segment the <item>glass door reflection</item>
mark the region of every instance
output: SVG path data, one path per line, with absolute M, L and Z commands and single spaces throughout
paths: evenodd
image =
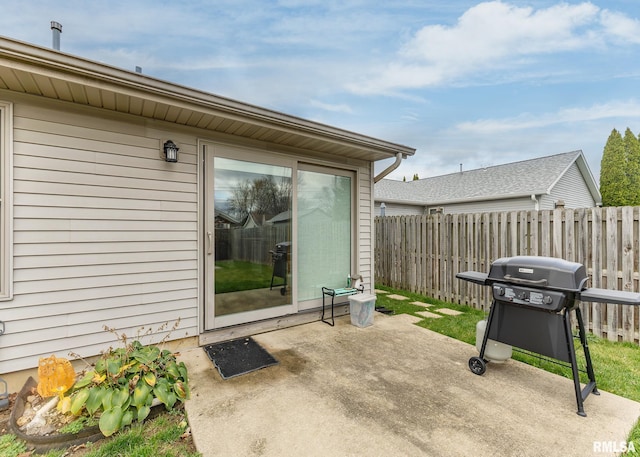
M 292 168 L 226 158 L 214 157 L 215 254 L 214 285 L 216 317 L 251 312 L 252 319 L 256 319 L 256 312 L 291 303 L 291 232 Z M 269 317 L 267 311 L 263 317 Z

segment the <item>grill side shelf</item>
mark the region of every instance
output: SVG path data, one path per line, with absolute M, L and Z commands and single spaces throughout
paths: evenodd
M 595 288 L 589 288 L 579 292 L 578 297 L 581 301 L 604 303 L 613 303 L 627 305 L 640 306 L 640 293 L 607 289 Z
M 461 272 L 456 274 L 456 278 L 471 282 L 476 284 L 483 285 L 488 285 L 487 279 L 489 274 L 480 272 L 472 271 L 467 271 L 465 272 Z

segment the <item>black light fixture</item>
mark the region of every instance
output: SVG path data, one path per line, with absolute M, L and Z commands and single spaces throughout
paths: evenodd
M 166 162 L 178 162 L 178 153 L 179 149 L 173 141 L 167 140 L 163 146 L 165 157 Z

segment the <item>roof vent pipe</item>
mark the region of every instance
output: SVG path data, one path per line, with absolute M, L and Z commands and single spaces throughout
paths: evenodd
M 60 36 L 62 32 L 62 26 L 59 22 L 51 21 L 52 39 L 52 45 L 53 49 L 59 51 L 60 49 Z

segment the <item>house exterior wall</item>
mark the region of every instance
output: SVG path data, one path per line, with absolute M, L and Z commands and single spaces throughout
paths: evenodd
M 467 213 L 494 212 L 505 211 L 528 210 L 534 210 L 534 202 L 529 198 L 514 198 L 512 199 L 508 199 L 490 200 L 467 202 L 452 204 L 435 205 L 434 208 L 441 207 L 444 214 Z M 432 208 L 430 205 L 428 208 Z
M 421 205 L 415 205 L 392 203 L 385 202 L 385 216 L 415 215 L 420 215 L 425 214 L 425 206 Z M 381 216 L 381 211 L 380 206 L 381 202 L 377 201 L 376 200 L 374 212 L 375 216 Z
M 119 343 L 113 333 L 104 330 L 105 326 L 150 343 L 167 337 L 171 340 L 197 336 L 201 330 L 203 302 L 200 254 L 201 224 L 198 140 L 203 137 L 212 142 L 209 132 L 148 119 L 0 90 L 0 100 L 12 102 L 14 107 L 14 207 L 14 295 L 12 300 L 0 301 L 0 318 L 5 324 L 5 333 L 0 338 L 0 374 L 36 367 L 38 358 L 52 354 L 65 357 L 71 352 L 87 358 Z M 368 287 L 372 287 L 373 264 L 372 207 L 372 164 L 351 159 L 348 166 L 358 171 L 356 265 Z M 160 155 L 161 143 L 171 138 L 180 148 L 179 163 L 166 163 Z M 345 165 L 342 158 L 317 155 L 305 159 L 335 166 Z M 141 336 L 148 330 L 153 330 L 153 336 Z M 180 319 L 177 329 L 169 328 Z
M 540 209 L 555 209 L 555 203 L 559 200 L 564 200 L 566 208 L 590 208 L 597 205 L 591 194 L 579 169 L 577 164 L 574 162 L 553 188 L 549 195 L 544 195 L 545 207 Z
M 38 357 L 51 354 L 66 356 L 72 351 L 82 356 L 90 356 L 117 343 L 114 335 L 103 329 L 104 325 L 135 336 L 141 327 L 156 330 L 165 323 L 173 324 L 180 318 L 179 328 L 172 331 L 170 337 L 174 339 L 197 334 L 198 318 L 197 180 L 195 139 L 184 135 L 172 135 L 181 144 L 179 164 L 168 164 L 159 158 L 159 144 L 167 133 L 140 119 L 111 115 L 106 112 L 0 93 L 0 98 L 14 100 L 14 298 L 0 304 L 6 331 L 0 340 L 0 372 L 8 372 L 36 366 Z M 166 329 L 147 339 L 159 340 L 167 334 Z

